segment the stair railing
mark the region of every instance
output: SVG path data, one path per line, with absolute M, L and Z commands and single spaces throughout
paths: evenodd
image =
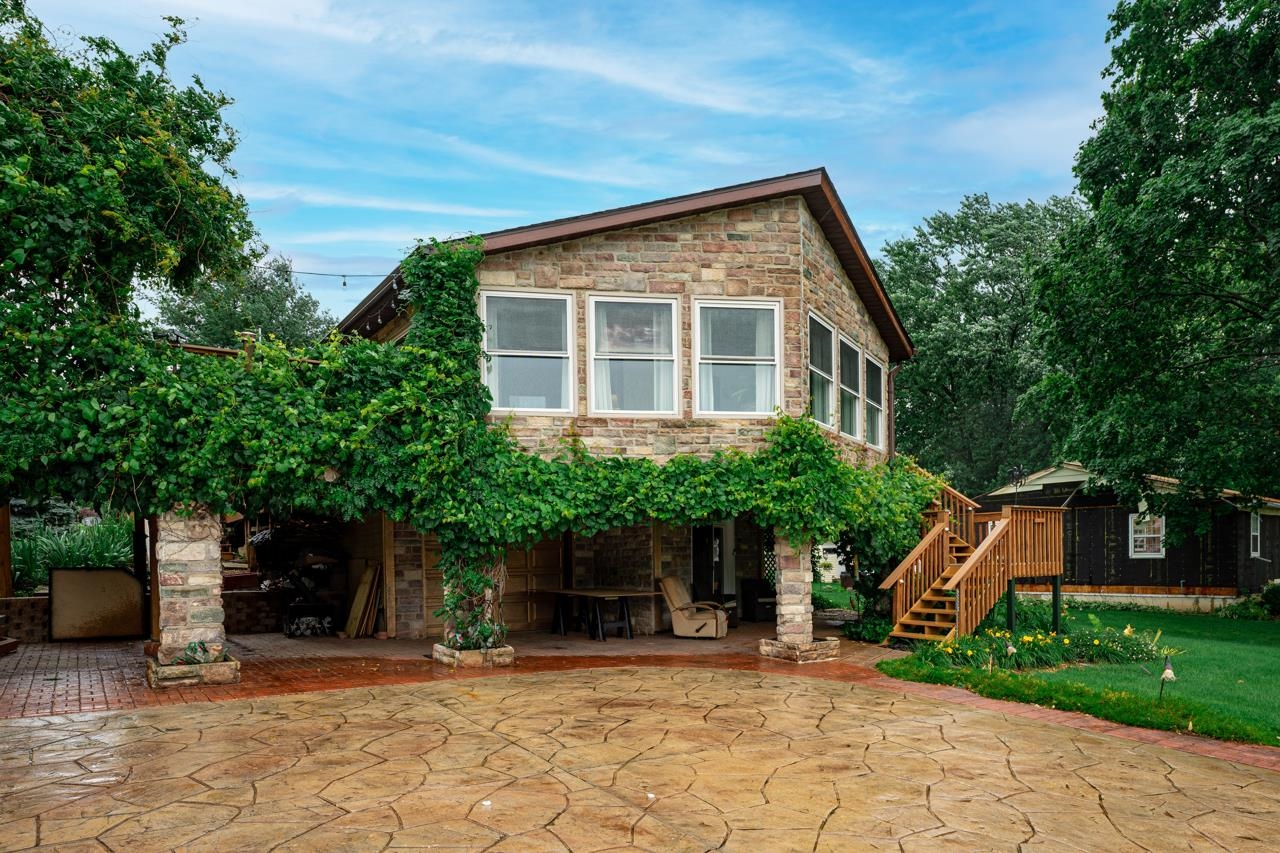
M 939 507 L 947 513 L 951 520 L 951 529 L 954 534 L 970 544 L 975 544 L 975 514 L 979 508 L 979 504 L 953 488 L 949 486 L 945 486 L 935 501 Z
M 1066 511 L 1060 508 L 1005 506 L 999 520 L 960 569 L 942 588 L 957 592 L 956 636 L 971 634 L 1007 588 L 1009 579 L 1024 577 L 1039 577 L 1061 574 L 1063 570 L 1062 515 Z
M 881 590 L 893 589 L 893 621 L 896 625 L 906 613 L 945 571 L 948 563 L 948 521 L 940 520 L 929 531 L 914 549 L 880 585 Z

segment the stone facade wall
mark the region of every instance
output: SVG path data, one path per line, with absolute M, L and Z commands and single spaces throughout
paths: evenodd
M 837 337 L 842 336 L 861 350 L 864 358 L 869 355 L 881 364 L 887 374 L 889 369 L 888 348 L 863 304 L 858 298 L 840 262 L 820 226 L 806 206 L 801 204 L 801 213 L 803 300 L 803 321 L 806 331 L 799 337 L 803 342 L 802 360 L 806 377 L 809 356 L 807 326 L 810 311 L 836 330 Z M 836 433 L 849 461 L 855 464 L 871 464 L 886 458 L 887 436 L 882 438 L 882 449 L 872 448 L 864 442 L 840 435 L 837 429 Z M 837 427 L 838 423 L 838 344 L 836 354 L 836 387 L 833 400 L 837 407 Z M 865 409 L 859 413 L 860 435 L 865 435 Z M 886 401 L 885 424 L 886 436 L 891 415 Z M 865 380 L 860 376 L 859 389 L 865 392 Z M 807 405 L 808 391 L 806 379 L 804 392 Z
M 224 626 L 227 634 L 275 633 L 282 630 L 282 616 L 284 605 L 284 595 L 282 591 L 247 590 L 223 591 L 222 598 L 225 615 Z
M 396 608 L 395 623 L 396 637 L 404 639 L 418 639 L 427 635 L 427 613 L 424 604 L 423 537 L 407 524 L 398 522 L 393 525 L 395 565 L 394 572 L 396 591 Z
M 590 537 L 574 537 L 574 568 L 575 588 L 608 588 L 646 590 L 654 589 L 653 545 L 654 541 L 653 528 L 647 524 L 607 530 Z M 635 598 L 629 604 L 635 630 L 642 634 L 653 634 L 656 626 L 655 599 Z
M 805 411 L 807 392 L 800 342 L 791 330 L 801 326 L 800 270 L 802 201 L 798 196 L 740 207 L 486 257 L 477 271 L 482 290 L 572 294 L 576 395 L 574 415 L 515 415 L 509 420 L 514 434 L 527 449 L 546 454 L 557 452 L 561 438 L 574 431 L 591 450 L 665 459 L 679 452 L 706 456 L 726 447 L 757 447 L 772 418 L 694 418 L 692 365 L 694 297 L 775 300 L 783 312 L 782 408 L 792 415 Z M 678 299 L 679 416 L 623 417 L 591 415 L 587 393 L 587 331 L 588 293 L 624 296 L 659 295 Z M 506 415 L 500 412 L 493 419 L 506 421 Z
M 221 656 L 225 639 L 220 553 L 221 525 L 216 517 L 204 511 L 198 511 L 189 516 L 167 513 L 159 518 L 156 548 L 159 576 L 160 616 L 160 640 L 156 658 L 160 665 L 170 664 L 174 658 L 182 655 L 191 642 L 204 642 L 211 657 Z
M 5 637 L 19 640 L 26 643 L 43 643 L 49 641 L 50 634 L 49 597 L 45 595 L 25 597 L 0 598 L 0 615 L 7 617 L 4 626 L 0 628 L 0 638 Z

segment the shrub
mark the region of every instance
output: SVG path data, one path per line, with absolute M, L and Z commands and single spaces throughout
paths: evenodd
M 64 528 L 44 527 L 13 539 L 11 547 L 15 591 L 29 594 L 48 584 L 49 570 L 56 569 L 129 567 L 133 561 L 132 522 L 125 516 L 108 516 L 95 525 L 74 524 Z
M 1101 626 L 1094 615 L 1088 627 L 1075 626 L 1069 635 L 1029 629 L 1011 632 L 989 629 L 977 634 L 939 643 L 921 643 L 913 654 L 923 661 L 935 666 L 1020 670 L 1060 666 L 1075 663 L 1120 663 L 1153 660 L 1164 654 L 1177 653 L 1172 649 L 1160 649 L 1158 633 L 1123 631 Z
M 869 616 L 864 611 L 862 619 L 854 622 L 845 623 L 842 629 L 848 639 L 864 642 L 881 643 L 887 639 L 893 628 L 893 622 L 885 617 Z
M 1222 618 L 1237 620 L 1250 620 L 1254 621 L 1271 619 L 1272 615 L 1264 604 L 1260 596 L 1250 595 L 1217 609 L 1214 614 Z
M 1263 587 L 1260 597 L 1261 603 L 1271 617 L 1280 617 L 1280 582 L 1272 581 Z

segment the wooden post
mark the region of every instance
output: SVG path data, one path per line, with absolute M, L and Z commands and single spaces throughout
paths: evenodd
M 1056 633 L 1061 633 L 1062 587 L 1062 574 L 1053 575 L 1052 586 L 1052 630 Z
M 8 499 L 4 499 L 0 506 L 0 598 L 12 597 L 13 593 L 12 563 L 11 554 L 11 533 L 10 508 Z
M 1016 589 L 1016 580 L 1012 578 L 1008 579 L 1007 591 L 1006 628 L 1011 634 L 1015 631 Z
M 385 629 L 389 638 L 396 638 L 397 604 L 395 574 L 394 523 L 385 513 L 381 513 L 380 518 L 383 583 Z M 425 608 L 425 589 L 424 591 L 424 610 Z

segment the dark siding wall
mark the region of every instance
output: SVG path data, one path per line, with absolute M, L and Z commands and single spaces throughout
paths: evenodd
M 1262 515 L 1261 520 L 1261 553 L 1260 558 L 1251 557 L 1250 544 L 1249 513 L 1236 513 L 1238 521 L 1233 541 L 1240 568 L 1239 586 L 1253 593 L 1259 591 L 1264 584 L 1273 579 L 1280 578 L 1280 516 Z

